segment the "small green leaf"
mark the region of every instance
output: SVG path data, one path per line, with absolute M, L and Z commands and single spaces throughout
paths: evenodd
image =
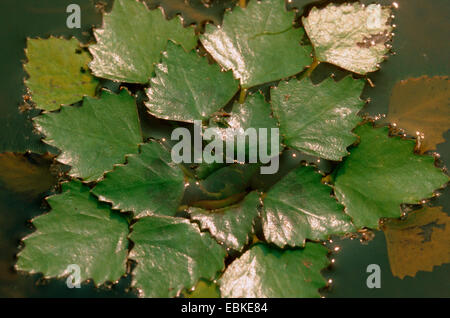
M 349 216 L 345 214 L 342 206 L 330 195 L 332 189 L 328 186 L 321 183 L 322 175 L 314 171 L 314 168 L 309 166 L 301 166 L 290 173 L 272 187 L 268 192 L 264 199 L 263 220 L 263 225 L 264 235 L 267 241 L 282 247 L 286 245 L 295 246 L 300 246 L 304 245 L 306 239 L 317 240 L 327 239 L 331 234 L 342 234 L 354 231 L 354 229 Z
M 258 214 L 258 207 L 260 203 L 258 193 L 252 192 L 245 197 L 243 201 L 238 203 L 235 205 L 215 210 L 206 210 L 198 208 L 191 208 L 189 211 L 192 219 L 199 222 L 202 230 L 208 230 L 215 239 L 227 247 L 240 251 L 248 241 L 249 237 L 253 232 L 253 223 Z
M 248 95 L 244 103 L 241 104 L 237 102 L 234 105 L 231 114 L 226 120 L 228 127 L 236 129 L 242 129 L 244 130 L 251 127 L 256 129 L 261 128 L 277 128 L 277 122 L 271 115 L 271 111 L 270 104 L 266 102 L 262 93 L 258 91 L 257 93 Z
M 354 224 L 358 227 L 378 228 L 378 222 L 381 217 L 401 217 L 401 211 L 400 204 L 404 203 L 411 204 L 418 204 L 420 200 L 432 196 L 434 190 L 443 186 L 450 179 L 443 172 L 434 165 L 434 158 L 430 156 L 418 155 L 414 154 L 415 141 L 403 139 L 399 137 L 389 137 L 389 131 L 388 127 L 373 128 L 371 124 L 366 124 L 355 129 L 355 133 L 360 136 L 360 142 L 358 146 L 353 148 L 350 155 L 341 165 L 335 173 L 335 190 L 337 198 L 346 206 L 346 211 L 353 219 Z
M 181 47 L 169 42 L 166 52 L 163 53 L 162 62 L 156 66 L 155 72 L 157 76 L 151 79 L 151 87 L 146 91 L 149 99 L 146 105 L 150 113 L 157 117 L 165 119 L 188 122 L 192 122 L 195 120 L 206 120 L 215 112 L 226 105 L 237 92 L 239 84 L 233 77 L 232 72 L 222 72 L 218 64 L 209 64 L 207 58 L 198 56 L 195 51 L 185 52 Z
M 267 156 L 271 153 L 271 142 L 272 134 L 271 129 L 274 128 L 278 129 L 278 122 L 272 115 L 270 104 L 265 101 L 264 96 L 260 91 L 256 93 L 248 95 L 243 105 L 237 102 L 233 105 L 232 111 L 228 117 L 214 119 L 223 121 L 226 128 L 220 128 L 219 125 L 212 120 L 210 122 L 210 127 L 215 127 L 217 135 L 224 141 L 224 148 L 225 158 L 234 159 L 241 163 L 249 162 L 249 158 L 250 150 L 254 150 L 255 154 L 255 162 L 259 156 L 257 152 L 260 147 L 265 146 Z M 250 128 L 256 130 L 255 141 L 258 146 L 250 148 L 249 140 L 251 135 L 245 138 L 238 138 L 238 136 L 245 137 L 245 131 Z M 227 153 L 225 144 L 233 141 L 235 151 L 232 153 Z M 259 128 L 263 128 L 267 133 L 266 138 L 266 145 L 263 145 Z M 237 155 L 239 149 L 245 149 L 246 156 L 245 160 L 240 160 Z M 281 151 L 280 138 L 278 138 L 277 143 L 279 151 L 275 153 L 278 155 Z
M 181 201 L 184 190 L 184 175 L 181 169 L 177 165 L 172 162 L 170 154 L 163 146 L 156 142 L 150 142 L 141 146 L 140 154 L 134 154 L 127 157 L 127 165 L 117 165 L 113 171 L 106 174 L 104 179 L 91 191 L 102 201 L 106 201 L 111 203 L 114 209 L 119 209 L 122 211 L 132 211 L 137 218 L 150 215 L 163 215 L 174 216 Z
M 59 113 L 46 113 L 33 119 L 37 129 L 45 135 L 45 142 L 62 150 L 57 158 L 58 162 L 72 166 L 70 176 L 79 177 L 86 181 L 95 181 L 102 177 L 105 171 L 111 170 L 114 164 L 124 162 L 126 154 L 137 153 L 138 145 L 142 140 L 138 115 L 134 98 L 124 89 L 117 95 L 105 90 L 103 91 L 100 99 L 85 97 L 81 107 L 63 106 Z
M 356 136 L 350 131 L 362 120 L 357 115 L 358 111 L 363 107 L 364 103 L 360 98 L 364 84 L 364 80 L 355 80 L 350 76 L 348 76 L 336 83 L 332 78 L 328 78 L 318 85 L 314 85 L 309 79 L 298 80 L 294 79 L 288 82 L 281 82 L 278 87 L 271 89 L 272 103 L 274 115 L 279 120 L 281 133 L 285 145 L 309 154 L 331 160 L 340 160 L 349 153 L 346 148 L 356 140 Z
M 379 69 L 379 65 L 384 59 L 389 49 L 386 44 L 392 37 L 392 27 L 390 23 L 391 9 L 377 4 L 371 4 L 367 6 L 356 2 L 356 3 L 336 5 L 331 3 L 323 9 L 312 8 L 308 16 L 303 18 L 303 25 L 313 45 L 316 58 L 320 61 L 331 63 L 350 71 L 360 74 L 365 74 Z
M 311 46 L 302 46 L 300 42 L 304 34 L 303 28 L 294 28 L 295 11 L 288 12 L 285 7 L 284 0 L 268 0 L 266 1 L 249 1 L 247 8 L 236 7 L 231 11 L 225 13 L 222 26 L 218 27 L 208 24 L 204 33 L 200 38 L 203 45 L 218 63 L 228 70 L 232 68 L 234 76 L 240 80 L 242 88 L 246 88 L 288 77 L 300 72 L 306 66 L 311 63 Z
M 79 266 L 81 282 L 92 278 L 97 286 L 107 281 L 115 282 L 126 272 L 126 259 L 128 251 L 128 221 L 118 213 L 111 211 L 107 205 L 98 202 L 90 193 L 88 187 L 77 180 L 62 184 L 62 193 L 48 197 L 47 201 L 52 208 L 50 212 L 33 219 L 33 223 L 36 228 L 35 232 L 23 239 L 25 247 L 18 255 L 16 269 L 33 273 L 42 272 L 45 277 L 60 277 L 71 273 L 67 266 L 74 264 Z
M 182 289 L 188 289 L 194 286 L 200 278 L 209 279 L 214 279 L 217 273 L 224 268 L 225 250 L 206 233 L 201 233 L 196 225 L 185 219 L 180 218 L 151 216 L 142 218 L 134 224 L 130 239 L 135 243 L 129 257 L 137 262 L 136 267 L 133 272 L 132 286 L 138 288 L 142 297 L 171 297 L 179 295 Z
M 90 65 L 94 75 L 113 80 L 131 83 L 147 83 L 152 75 L 154 68 L 154 64 L 159 62 L 161 53 L 166 47 L 169 39 L 183 46 L 186 51 L 193 49 L 198 42 L 193 27 L 183 28 L 179 16 L 169 21 L 165 19 L 161 10 L 148 10 L 144 4 L 134 0 L 115 0 L 111 13 L 104 15 L 103 29 L 97 29 L 93 32 L 98 43 L 88 47 L 94 58 Z
M 326 281 L 321 275 L 320 271 L 328 266 L 329 262 L 327 256 L 328 251 L 324 246 L 314 243 L 307 243 L 304 249 L 288 250 L 284 251 L 261 244 L 257 244 L 228 266 L 220 281 L 220 288 L 222 297 L 237 298 L 265 298 L 320 297 L 318 290 L 326 286 Z
M 73 38 L 69 40 L 62 38 L 55 38 L 51 37 L 48 39 L 28 39 L 26 53 L 28 61 L 24 66 L 24 68 L 30 77 L 25 81 L 25 85 L 29 88 L 32 98 L 37 108 L 49 111 L 53 111 L 59 109 L 61 105 L 68 105 L 80 101 L 85 95 L 90 96 L 94 96 L 98 82 L 88 71 L 88 64 L 91 59 L 88 53 L 82 50 L 77 39 Z

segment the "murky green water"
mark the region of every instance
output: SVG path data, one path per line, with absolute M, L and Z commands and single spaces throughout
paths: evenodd
M 82 10 L 82 30 L 67 30 L 65 23 L 66 17 L 65 8 L 73 0 L 1 0 L 0 5 L 0 40 L 2 44 L 0 59 L 2 73 L 0 89 L 0 131 L 1 137 L 0 152 L 10 151 L 21 152 L 28 150 L 40 154 L 50 149 L 39 141 L 39 137 L 33 133 L 29 118 L 37 112 L 19 113 L 18 107 L 25 92 L 23 81 L 25 74 L 22 67 L 26 37 L 46 37 L 50 35 L 74 36 L 84 41 L 91 39 L 89 31 L 92 25 L 98 25 L 101 21 L 101 14 L 94 9 L 94 0 L 77 0 Z M 369 75 L 376 87 L 365 86 L 364 97 L 370 97 L 371 101 L 364 111 L 371 115 L 386 113 L 392 87 L 397 81 L 411 77 L 443 75 L 450 75 L 448 59 L 450 49 L 446 35 L 450 29 L 450 2 L 446 0 L 398 0 L 399 8 L 395 14 L 396 34 L 393 45 L 396 54 L 383 63 L 381 71 Z M 383 232 L 376 232 L 374 239 L 363 245 L 357 240 L 346 239 L 334 242 L 331 247 L 340 246 L 340 251 L 330 255 L 336 262 L 324 274 L 333 281 L 330 288 L 322 293 L 327 297 L 450 297 L 450 264 L 436 267 L 433 272 L 420 272 L 413 278 L 397 279 L 391 274 L 387 254 L 385 238 Z M 28 220 L 46 211 L 47 207 L 42 200 L 46 193 L 36 197 L 15 192 L 0 184 L 0 296 L 7 297 L 100 297 L 135 296 L 134 292 L 127 292 L 126 288 L 129 284 L 129 277 L 124 279 L 110 290 L 106 286 L 96 290 L 90 283 L 79 289 L 67 289 L 64 280 L 43 281 L 37 276 L 19 275 L 12 270 L 20 239 L 33 231 Z M 220 22 L 220 12 L 230 5 L 230 1 L 211 1 L 214 5 L 208 10 L 191 10 L 185 22 L 190 23 L 200 17 Z M 381 289 L 368 289 L 366 285 L 366 269 L 369 264 L 378 264 L 381 268 Z M 184 6 L 184 0 L 161 1 L 147 0 L 152 6 L 161 2 L 167 3 L 166 11 L 170 17 Z M 339 77 L 344 73 L 337 68 L 322 65 L 314 72 L 313 79 L 317 81 L 333 72 Z M 450 194 L 448 189 L 431 204 L 443 206 L 446 213 L 450 212 Z M 437 151 L 446 165 L 450 163 L 449 141 L 439 145 Z M 155 123 L 150 121 L 146 126 L 147 134 L 156 134 Z M 293 3 L 299 7 L 311 1 L 298 0 Z M 387 5 L 392 1 L 377 1 Z M 450 133 L 444 135 L 447 141 Z M 33 162 L 33 156 L 26 160 Z M 193 4 L 201 0 L 191 0 Z

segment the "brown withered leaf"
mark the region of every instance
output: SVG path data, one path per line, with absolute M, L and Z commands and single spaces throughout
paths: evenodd
M 409 214 L 406 220 L 394 219 L 390 219 L 384 224 L 383 229 L 386 238 L 388 254 L 391 270 L 393 275 L 402 279 L 406 276 L 414 277 L 418 271 L 432 271 L 434 266 L 438 266 L 446 263 L 450 263 L 450 217 L 443 211 L 441 207 L 425 207 Z
M 56 178 L 50 173 L 50 166 L 54 157 L 48 153 L 41 156 L 35 155 L 6 152 L 0 154 L 0 186 L 16 193 L 23 194 L 33 199 L 40 194 L 50 189 L 56 182 Z
M 448 76 L 437 76 L 430 78 L 426 75 L 418 78 L 412 78 L 398 82 L 393 88 L 389 104 L 389 110 L 384 122 L 396 123 L 397 127 L 404 129 L 407 134 L 415 136 L 419 131 L 419 151 L 423 153 L 429 150 L 435 150 L 437 144 L 444 142 L 443 134 L 450 128 L 450 82 Z

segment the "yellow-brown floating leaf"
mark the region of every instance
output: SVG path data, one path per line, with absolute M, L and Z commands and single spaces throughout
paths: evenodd
M 0 154 L 0 186 L 3 186 L 9 190 L 17 193 L 24 194 L 32 198 L 50 189 L 51 186 L 56 183 L 56 178 L 50 173 L 50 167 L 53 157 L 49 154 L 34 157 L 27 155 L 8 152 Z
M 390 100 L 388 113 L 387 117 L 384 121 L 397 124 L 397 127 L 404 129 L 409 135 L 414 135 L 418 132 L 421 134 L 419 151 L 422 153 L 429 150 L 436 150 L 436 145 L 445 141 L 442 135 L 450 128 L 450 82 L 448 77 L 437 76 L 430 78 L 426 75 L 419 78 L 412 78 L 398 82 L 393 88 Z
M 194 290 L 186 292 L 183 296 L 186 298 L 220 298 L 220 292 L 217 284 L 214 283 L 209 281 L 204 280 L 200 280 L 196 285 L 194 289 Z
M 99 82 L 88 71 L 88 63 L 92 60 L 88 52 L 82 50 L 80 44 L 76 38 L 67 39 L 51 37 L 47 39 L 28 39 L 26 53 L 28 62 L 23 66 L 29 76 L 25 81 L 26 86 L 30 89 L 31 97 L 37 108 L 48 111 L 54 111 L 60 109 L 61 105 L 69 105 L 82 100 L 83 96 L 95 96 L 96 88 Z
M 392 219 L 388 220 L 383 227 L 386 238 L 389 260 L 393 275 L 402 279 L 406 276 L 414 277 L 418 271 L 432 271 L 434 266 L 438 266 L 446 263 L 450 263 L 450 217 L 443 211 L 441 207 L 426 207 L 410 214 L 406 220 Z

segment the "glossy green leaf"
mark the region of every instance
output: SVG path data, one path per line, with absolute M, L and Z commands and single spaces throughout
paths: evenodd
M 354 230 L 350 217 L 344 213 L 343 206 L 338 203 L 331 195 L 331 188 L 321 183 L 322 175 L 316 172 L 312 166 L 301 166 L 290 173 L 277 183 L 268 191 L 263 203 L 263 229 L 266 240 L 282 247 L 286 245 L 295 246 L 300 246 L 304 245 L 306 239 L 317 240 L 327 239 L 331 234 L 342 234 L 350 232 Z
M 223 269 L 224 265 L 225 250 L 206 233 L 201 233 L 197 225 L 190 223 L 187 219 L 168 217 L 151 216 L 139 219 L 133 226 L 130 239 L 135 243 L 129 257 L 137 262 L 136 268 L 134 269 L 132 285 L 138 289 L 142 297 L 172 297 L 178 295 L 184 288 L 188 289 L 194 286 L 200 278 L 209 279 L 214 279 L 217 273 Z
M 431 197 L 434 190 L 443 186 L 450 179 L 443 172 L 434 165 L 434 158 L 430 156 L 418 155 L 414 154 L 415 141 L 403 139 L 399 137 L 389 137 L 389 131 L 388 127 L 373 128 L 371 124 L 366 124 L 355 129 L 355 133 L 360 136 L 360 144 L 351 150 L 351 154 L 341 165 L 335 174 L 335 190 L 337 198 L 346 206 L 346 211 L 353 219 L 354 224 L 358 227 L 378 228 L 378 222 L 381 217 L 401 217 L 400 203 L 418 204 L 422 199 Z
M 222 243 L 227 247 L 240 251 L 248 241 L 249 237 L 253 232 L 253 224 L 255 219 L 258 215 L 258 208 L 260 204 L 259 194 L 255 192 L 251 192 L 240 202 L 234 205 L 220 209 L 208 210 L 197 208 L 191 208 L 189 212 L 192 220 L 199 222 L 200 226 L 202 230 L 208 230 L 211 234 L 218 242 Z
M 279 86 L 271 90 L 272 104 L 274 115 L 278 118 L 280 125 L 280 132 L 286 145 L 311 155 L 333 160 L 340 160 L 348 154 L 347 147 L 356 141 L 356 137 L 351 131 L 362 119 L 356 115 L 365 103 L 360 98 L 364 84 L 364 80 L 356 80 L 349 75 L 336 83 L 331 77 L 316 86 L 308 79 L 299 80 L 294 79 L 288 82 L 281 82 Z
M 304 249 L 288 250 L 284 251 L 261 244 L 257 244 L 228 266 L 220 281 L 220 288 L 222 297 L 241 298 L 269 298 L 320 297 L 318 290 L 326 286 L 326 281 L 321 275 L 320 271 L 328 266 L 329 262 L 327 256 L 328 251 L 324 246 L 314 243 L 307 243 Z
M 226 143 L 234 142 L 234 152 L 228 153 L 225 144 L 223 149 L 226 158 L 242 163 L 249 162 L 249 155 L 251 150 L 249 141 L 251 134 L 245 138 L 246 129 L 255 129 L 257 133 L 253 136 L 256 138 L 255 143 L 259 146 L 252 149 L 255 151 L 255 162 L 259 156 L 257 152 L 260 147 L 266 147 L 266 154 L 270 154 L 272 146 L 271 139 L 272 135 L 271 128 L 278 128 L 278 122 L 272 115 L 270 104 L 266 102 L 262 93 L 258 92 L 257 93 L 248 95 L 244 103 L 241 104 L 237 102 L 233 105 L 232 112 L 226 117 L 213 118 L 210 123 L 210 127 L 216 127 L 217 135 Z M 266 138 L 266 144 L 260 143 L 261 139 L 260 128 L 264 129 L 267 133 Z M 239 149 L 245 149 L 246 153 L 245 160 L 240 160 L 237 156 Z M 281 152 L 280 137 L 276 143 L 279 150 L 276 154 L 277 155 Z M 221 128 L 215 120 L 222 121 L 225 127 Z
M 316 57 L 319 61 L 328 62 L 350 71 L 360 74 L 365 74 L 379 69 L 379 65 L 384 59 L 389 50 L 386 42 L 391 39 L 392 27 L 390 23 L 391 17 L 391 9 L 377 4 L 373 4 L 366 6 L 357 2 L 349 4 L 343 4 L 339 5 L 331 4 L 322 9 L 312 8 L 308 16 L 303 18 L 303 25 L 313 45 Z
M 155 69 L 156 77 L 151 79 L 151 87 L 146 91 L 149 99 L 146 105 L 150 113 L 157 117 L 165 119 L 188 122 L 192 122 L 195 120 L 206 120 L 215 112 L 226 105 L 237 92 L 239 84 L 233 77 L 232 72 L 222 72 L 218 64 L 209 64 L 207 57 L 201 57 L 194 51 L 186 52 L 179 46 L 169 42 L 166 52 L 163 55 L 161 64 L 158 64 Z
M 89 54 L 81 49 L 80 44 L 77 39 L 73 38 L 69 40 L 62 38 L 57 38 L 51 37 L 47 39 L 28 39 L 26 53 L 28 61 L 24 66 L 24 68 L 30 77 L 25 80 L 25 84 L 29 89 L 33 100 L 37 108 L 49 111 L 57 110 L 62 105 L 68 105 L 80 101 L 85 95 L 90 96 L 94 96 L 98 82 L 88 71 L 88 64 L 91 59 Z
M 311 47 L 299 44 L 304 34 L 303 29 L 293 27 L 295 12 L 286 10 L 284 0 L 268 0 L 266 1 L 249 1 L 247 8 L 236 7 L 231 11 L 225 13 L 223 24 L 219 27 L 207 24 L 205 32 L 200 38 L 203 45 L 218 63 L 228 70 L 232 68 L 234 76 L 240 80 L 242 87 L 246 88 L 288 77 L 300 72 L 306 66 L 311 63 Z
M 105 90 L 102 94 L 100 99 L 85 97 L 81 107 L 63 106 L 59 113 L 46 113 L 34 119 L 37 129 L 46 136 L 45 142 L 61 150 L 61 154 L 57 157 L 57 161 L 71 166 L 70 176 L 79 177 L 86 181 L 95 181 L 102 177 L 105 171 L 111 170 L 115 164 L 124 162 L 126 154 L 137 153 L 138 145 L 142 140 L 135 99 L 124 89 L 117 95 Z
M 155 64 L 159 62 L 161 53 L 166 47 L 169 39 L 183 46 L 186 51 L 193 49 L 197 43 L 197 38 L 194 33 L 194 27 L 183 28 L 179 16 L 169 21 L 165 19 L 161 10 L 148 10 L 144 4 L 134 0 L 116 0 L 111 12 L 104 15 L 103 29 L 95 29 L 94 33 L 97 43 L 88 47 L 94 58 L 90 64 L 90 68 L 96 76 L 118 81 L 133 83 L 147 83 L 152 75 Z
M 127 164 L 115 166 L 114 170 L 106 174 L 104 179 L 91 191 L 102 201 L 106 201 L 112 204 L 113 208 L 123 211 L 132 211 L 136 217 L 141 217 L 149 215 L 165 215 L 174 216 L 181 201 L 184 190 L 184 174 L 178 165 L 173 163 L 171 157 L 170 152 L 164 149 L 162 145 L 156 142 L 150 142 L 141 146 L 140 154 L 134 154 L 127 157 Z
M 47 198 L 52 209 L 49 213 L 39 216 L 31 221 L 37 229 L 32 234 L 24 238 L 25 247 L 18 255 L 16 269 L 33 273 L 42 272 L 45 277 L 59 277 L 69 275 L 73 270 L 67 267 L 73 264 L 79 266 L 81 282 L 92 278 L 97 286 L 107 281 L 116 282 L 126 271 L 126 259 L 128 251 L 128 221 L 118 213 L 111 211 L 107 205 L 98 202 L 89 192 L 89 188 L 77 180 L 62 184 L 62 193 Z
M 271 111 L 270 104 L 266 102 L 262 93 L 258 91 L 256 94 L 249 94 L 246 98 L 245 102 L 241 104 L 237 102 L 234 105 L 229 117 L 225 118 L 229 128 L 240 129 L 244 130 L 251 127 L 256 129 L 261 128 L 277 128 L 277 122 L 271 115 Z

